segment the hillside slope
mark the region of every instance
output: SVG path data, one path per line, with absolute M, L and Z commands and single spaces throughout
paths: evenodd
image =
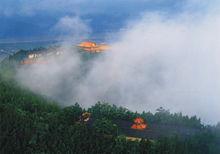
M 167 138 L 158 138 L 157 140 L 151 141 L 146 138 L 139 141 L 130 141 L 125 138 L 126 133 L 124 127 L 120 128 L 123 120 L 127 125 L 135 116 L 143 116 L 143 114 L 134 113 L 124 108 L 113 106 L 106 104 L 99 103 L 91 107 L 87 111 L 92 113 L 95 120 L 91 127 L 84 123 L 79 122 L 79 118 L 85 110 L 81 108 L 78 104 L 68 107 L 62 108 L 58 106 L 52 101 L 41 97 L 30 92 L 29 91 L 18 86 L 15 82 L 7 80 L 0 76 L 0 152 L 3 153 L 83 153 L 123 153 L 162 153 L 167 150 L 167 153 L 215 153 L 219 151 L 218 141 L 213 132 L 208 129 L 203 128 L 203 130 L 189 138 L 185 138 L 175 136 Z M 161 126 L 162 126 L 159 121 L 149 127 L 155 129 L 156 123 Z M 144 118 L 151 123 L 146 116 Z M 172 131 L 171 127 L 169 126 L 170 131 Z M 160 128 L 165 130 L 165 127 Z M 152 115 L 156 118 L 158 116 Z M 165 133 L 168 128 L 166 128 Z
M 159 153 L 211 153 L 220 153 L 220 129 L 217 127 L 212 127 L 201 124 L 200 119 L 195 116 L 191 117 L 185 116 L 180 113 L 171 113 L 163 108 L 159 108 L 155 114 L 148 112 L 139 113 L 131 111 L 125 108 L 99 102 L 87 109 L 81 108 L 79 104 L 66 107 L 61 107 L 55 102 L 48 98 L 35 94 L 27 89 L 20 86 L 13 78 L 14 73 L 13 69 L 17 64 L 12 57 L 11 61 L 5 61 L 5 64 L 1 64 L 0 71 L 0 153 Z M 136 117 L 141 117 L 147 122 L 148 128 L 142 131 L 130 129 L 133 122 Z M 80 120 L 84 112 L 91 113 L 91 119 L 88 123 Z M 128 140 L 127 136 L 139 138 L 137 141 Z

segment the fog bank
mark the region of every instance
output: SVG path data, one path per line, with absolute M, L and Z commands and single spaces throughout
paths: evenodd
M 57 100 L 64 105 L 71 105 L 77 101 L 84 106 L 87 107 L 99 101 L 104 101 L 125 107 L 134 111 L 152 111 L 161 106 L 174 112 L 183 112 L 184 114 L 197 115 L 206 123 L 215 123 L 219 121 L 220 113 L 220 68 L 220 63 L 219 59 L 220 55 L 220 19 L 218 15 L 208 14 L 203 16 L 184 13 L 173 18 L 169 18 L 162 14 L 158 13 L 146 13 L 140 20 L 132 21 L 128 23 L 124 30 L 114 34 L 118 40 L 108 40 L 111 42 L 111 49 L 93 59 L 85 64 L 82 55 L 79 53 L 68 44 L 65 44 L 58 49 L 66 53 L 62 57 L 52 58 L 50 63 L 45 65 L 37 65 L 25 66 L 18 69 L 17 74 L 17 80 L 34 91 Z M 82 31 L 87 31 L 84 26 Z

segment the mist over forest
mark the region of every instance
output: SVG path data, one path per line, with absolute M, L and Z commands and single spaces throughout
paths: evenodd
M 53 62 L 47 65 L 37 65 L 22 67 L 17 70 L 17 80 L 37 93 L 48 96 L 56 100 L 65 106 L 73 103 L 78 102 L 85 107 L 92 105 L 98 101 L 103 101 L 124 106 L 135 111 L 141 111 L 146 110 L 155 111 L 159 106 L 164 106 L 174 112 L 183 112 L 184 114 L 197 115 L 202 118 L 203 122 L 211 124 L 218 122 L 219 112 L 219 92 L 220 84 L 218 80 L 220 73 L 218 69 L 219 63 L 218 59 L 219 55 L 219 46 L 218 15 L 207 14 L 205 17 L 195 16 L 184 13 L 175 18 L 167 19 L 163 14 L 145 14 L 139 21 L 130 21 L 123 30 L 111 35 L 117 36 L 117 40 L 111 40 L 107 41 L 111 47 L 108 51 L 99 55 L 91 61 L 85 62 L 82 56 L 78 53 L 76 49 L 72 49 L 72 45 L 69 40 L 74 41 L 73 36 L 78 36 L 78 40 L 83 40 L 88 37 L 91 31 L 90 27 L 79 18 L 66 17 L 60 20 L 55 29 L 64 29 L 64 34 L 68 33 L 72 34 L 65 37 L 66 41 L 61 46 L 58 50 L 66 53 L 62 58 L 52 59 Z
M 220 79 L 219 61 L 220 53 L 220 9 L 218 0 L 209 1 L 203 0 L 183 0 L 179 1 L 171 0 L 142 0 L 138 1 L 130 0 L 118 0 L 108 1 L 96 0 L 92 1 L 84 0 L 38 0 L 34 1 L 24 0 L 1 0 L 0 5 L 0 153 L 117 153 L 158 154 L 162 153 L 173 154 L 181 153 L 186 154 L 217 154 L 220 150 Z

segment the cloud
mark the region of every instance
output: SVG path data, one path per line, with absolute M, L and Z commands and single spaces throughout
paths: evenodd
M 88 35 L 91 34 L 91 30 L 89 26 L 82 20 L 78 17 L 76 16 L 72 17 L 68 16 L 65 16 L 61 18 L 52 29 L 53 32 L 58 34 L 60 36 L 58 37 L 64 38 L 66 39 L 67 37 L 72 40 L 75 38 L 78 42 L 79 41 L 83 39 L 88 38 Z
M 39 0 L 30 1 L 28 0 L 2 0 L 0 3 L 0 15 L 15 15 L 28 16 L 32 16 L 43 12 L 43 13 L 47 14 L 50 13 L 54 13 L 59 12 L 57 13 L 65 12 L 68 10 L 69 13 L 76 13 L 78 7 L 86 1 L 84 0 L 73 0 L 75 1 L 69 0 L 43 0 L 45 1 Z M 8 13 L 6 12 L 10 12 L 10 14 Z
M 111 14 L 111 12 L 116 13 L 123 13 L 130 14 L 128 13 L 134 14 L 141 13 L 145 11 L 150 11 L 154 10 L 159 11 L 163 10 L 170 12 L 175 11 L 173 12 L 178 12 L 187 7 L 187 9 L 198 8 L 202 6 L 207 6 L 208 5 L 217 3 L 217 0 L 212 0 L 214 1 L 209 2 L 205 0 L 184 0 L 180 1 L 172 0 L 156 0 L 158 1 L 150 0 L 138 0 L 140 1 L 132 0 L 114 0 L 110 1 L 96 0 L 92 1 L 86 0 L 43 0 L 31 0 L 33 1 L 27 0 L 1 0 L 0 5 L 0 15 L 13 16 L 13 15 L 28 16 L 33 16 L 37 14 L 41 14 L 42 13 L 46 15 L 49 14 L 75 15 L 94 14 L 107 14 L 105 13 Z
M 219 15 L 212 11 L 197 13 L 193 14 L 189 10 L 175 16 L 169 17 L 166 14 L 153 12 L 149 13 L 145 13 L 141 19 L 129 22 L 122 32 L 114 33 L 116 39 L 111 41 L 111 50 L 107 51 L 88 60 L 87 56 L 92 56 L 81 53 L 80 55 L 71 45 L 64 45 L 56 50 L 66 53 L 63 56 L 50 59 L 50 63 L 46 65 L 37 65 L 25 66 L 18 69 L 17 80 L 22 84 L 34 91 L 57 100 L 63 105 L 71 105 L 77 101 L 84 106 L 87 107 L 99 101 L 106 101 L 113 104 L 121 105 L 135 111 L 151 110 L 152 111 L 161 106 L 171 110 L 173 112 L 182 112 L 189 115 L 197 115 L 202 118 L 203 122 L 212 124 L 217 122 L 220 115 L 219 109 L 220 94 L 219 96 L 220 86 L 220 63 L 219 59 L 220 55 L 220 32 L 219 28 L 220 24 Z M 65 33 L 72 30 L 74 34 L 81 35 L 81 33 L 87 32 L 86 27 L 78 17 L 64 17 L 58 23 L 56 27 L 63 29 Z
M 201 117 L 204 122 L 209 123 L 214 123 L 219 121 L 220 95 L 219 97 L 220 85 L 219 79 L 220 75 L 219 67 L 220 33 L 219 28 L 220 24 L 219 15 L 208 14 L 202 18 L 194 17 L 186 13 L 174 18 L 167 18 L 160 14 L 150 14 L 146 13 L 141 20 L 129 23 L 124 31 L 117 33 L 118 38 L 117 41 L 111 44 L 111 50 L 87 62 L 83 61 L 83 56 L 73 49 L 65 47 L 58 49 L 67 53 L 63 58 L 54 60 L 51 64 L 28 66 L 18 70 L 18 80 L 26 86 L 42 94 L 56 99 L 65 105 L 69 105 L 76 101 L 85 106 L 89 106 L 100 100 L 123 106 L 133 110 L 149 110 L 153 111 L 160 106 L 167 108 L 174 112 L 180 112 L 191 115 L 195 114 Z M 69 21 L 69 18 L 63 18 L 64 21 Z
M 48 63 L 47 65 L 43 64 L 29 65 L 23 66 L 18 69 L 17 78 L 20 82 L 21 83 L 29 88 L 34 91 L 43 95 L 47 97 L 52 98 L 60 102 L 61 103 L 66 105 L 74 103 L 73 97 L 72 94 L 74 86 L 74 82 L 76 82 L 76 78 L 77 78 L 80 70 L 79 67 L 81 64 L 80 56 L 69 46 L 64 46 L 56 49 L 57 52 L 61 52 L 65 51 L 63 55 L 58 57 L 51 57 L 47 59 Z
M 38 40 L 42 38 L 46 40 L 53 39 L 54 35 L 48 29 L 52 27 L 59 19 L 66 16 L 70 17 L 77 16 L 84 20 L 90 20 L 89 24 L 92 30 L 93 36 L 102 35 L 109 32 L 117 31 L 125 25 L 127 21 L 131 20 L 135 20 L 141 16 L 145 12 L 162 12 L 168 16 L 177 16 L 182 13 L 186 10 L 193 13 L 198 12 L 205 12 L 214 8 L 220 4 L 215 0 L 210 1 L 204 0 L 178 0 L 137 0 L 116 0 L 110 1 L 96 0 L 92 1 L 86 0 L 0 0 L 0 18 L 1 22 L 0 27 L 0 39 L 2 40 L 6 39 L 20 41 L 19 40 Z

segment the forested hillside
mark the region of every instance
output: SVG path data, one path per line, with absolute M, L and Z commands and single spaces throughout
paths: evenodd
M 88 109 L 84 109 L 78 104 L 67 107 L 58 106 L 55 102 L 41 96 L 34 94 L 26 89 L 20 87 L 12 80 L 6 79 L 1 74 L 0 79 L 0 153 L 193 153 L 191 154 L 200 153 L 220 153 L 219 140 L 220 136 L 218 127 L 210 127 L 202 125 L 200 121 L 197 117 L 192 117 L 184 116 L 180 113 L 176 114 L 171 114 L 167 109 L 159 108 L 155 114 L 149 112 L 137 113 L 132 112 L 122 107 L 118 107 L 114 105 L 110 105 L 106 103 L 98 103 Z M 196 133 L 189 137 L 183 137 L 175 135 L 171 136 L 165 136 L 155 139 L 144 138 L 140 140 L 133 141 L 126 139 L 126 133 L 123 132 L 123 128 L 116 122 L 121 120 L 130 122 L 136 117 L 143 117 L 147 122 L 149 126 L 154 125 L 177 125 L 180 127 L 185 127 L 200 130 Z M 87 111 L 91 113 L 94 122 L 90 125 L 80 121 L 81 114 Z
M 185 153 L 205 153 L 220 153 L 220 128 L 218 124 L 216 127 L 203 125 L 198 117 L 194 116 L 190 117 L 181 113 L 172 113 L 160 106 L 154 114 L 148 111 L 147 106 L 144 112 L 140 113 L 131 111 L 125 108 L 104 102 L 98 102 L 87 109 L 82 108 L 78 103 L 74 105 L 66 107 L 58 105 L 58 103 L 44 96 L 38 95 L 23 87 L 13 79 L 16 68 L 20 61 L 24 59 L 29 51 L 21 50 L 21 51 L 5 60 L 0 64 L 0 153 L 133 153 Z M 148 127 L 144 130 L 135 130 L 131 129 L 134 119 L 138 117 L 143 118 Z M 91 116 L 88 122 L 82 121 L 82 115 L 87 112 Z M 82 56 L 86 62 L 95 56 L 86 54 Z M 34 49 L 38 52 L 44 49 Z

